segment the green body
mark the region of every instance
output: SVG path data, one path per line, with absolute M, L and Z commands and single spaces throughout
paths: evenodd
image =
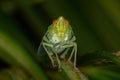
M 48 36 L 52 43 L 58 43 L 69 40 L 69 37 L 70 39 L 73 35 L 72 34 L 72 29 L 70 25 L 68 24 L 66 24 L 66 22 L 63 17 L 59 17 L 61 18 L 58 18 L 58 20 L 53 22 L 53 24 L 49 26 L 48 30 L 50 35 Z
M 76 66 L 76 60 L 77 48 L 77 44 L 75 42 L 76 39 L 73 33 L 72 29 L 67 20 L 65 20 L 62 16 L 57 19 L 58 20 L 53 21 L 53 25 L 52 23 L 48 28 L 48 30 L 44 36 L 42 41 L 39 47 L 38 52 L 39 53 L 40 51 L 40 47 L 43 46 L 50 59 L 53 66 L 55 66 L 55 64 L 53 58 L 52 59 L 51 55 L 55 55 L 56 58 L 58 63 L 58 67 L 60 70 L 60 59 L 58 58 L 63 58 L 64 60 L 65 56 L 66 55 L 67 55 L 70 48 L 72 48 L 72 52 L 70 54 L 68 61 L 71 61 L 71 59 L 73 55 L 74 52 L 74 66 Z M 61 54 L 59 57 L 58 54 Z

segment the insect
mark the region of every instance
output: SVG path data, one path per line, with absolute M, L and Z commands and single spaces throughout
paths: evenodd
M 49 57 L 51 61 L 53 68 L 55 65 L 55 64 L 54 60 L 52 56 L 54 55 L 56 57 L 58 69 L 62 68 L 61 67 L 60 57 L 61 59 L 65 59 L 65 57 L 68 53 L 69 55 L 68 60 L 69 61 L 73 61 L 71 60 L 73 56 L 74 53 L 74 67 L 76 67 L 76 60 L 77 50 L 77 46 L 76 41 L 75 43 L 76 37 L 74 35 L 73 31 L 69 23 L 66 19 L 63 19 L 65 18 L 61 16 L 56 20 L 54 20 L 52 24 L 49 26 L 47 31 L 43 37 L 42 41 L 39 46 L 38 49 L 38 54 L 42 54 L 40 52 L 42 46 Z M 70 54 L 67 52 L 72 48 L 71 52 L 70 53 Z

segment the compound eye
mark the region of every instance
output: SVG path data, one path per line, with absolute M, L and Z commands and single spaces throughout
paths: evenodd
M 57 20 L 55 20 L 57 19 L 53 20 L 53 25 L 56 25 L 57 24 Z
M 67 19 L 66 21 L 66 25 L 69 25 L 69 21 Z

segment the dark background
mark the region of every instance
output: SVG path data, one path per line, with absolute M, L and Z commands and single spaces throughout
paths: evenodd
M 36 54 L 39 44 L 49 25 L 52 24 L 52 21 L 60 16 L 62 16 L 67 19 L 68 19 L 72 27 L 76 37 L 77 37 L 78 51 L 78 58 L 84 54 L 91 52 L 97 51 L 104 50 L 112 52 L 116 52 L 120 50 L 120 1 L 118 0 L 1 0 L 0 3 L 0 34 L 3 34 L 1 38 L 0 36 L 0 40 L 3 40 L 4 34 L 7 34 L 11 38 L 13 42 L 16 41 L 23 46 L 25 46 L 23 48 L 28 51 L 31 55 L 33 55 L 37 56 Z M 0 41 L 0 56 L 2 60 L 0 60 L 2 65 L 3 65 L 3 58 L 4 54 L 2 54 L 3 50 L 3 46 L 4 48 L 10 44 L 2 46 L 2 44 Z M 5 67 L 8 64 L 4 64 Z M 9 38 L 7 40 L 9 43 Z M 18 45 L 17 43 L 16 46 Z
M 81 53 L 85 53 L 85 52 L 94 50 L 105 49 L 112 51 L 116 51 L 119 50 L 120 46 L 119 33 L 120 33 L 119 26 L 120 26 L 119 19 L 120 21 L 119 14 L 120 10 L 119 9 L 119 1 L 117 0 L 104 1 L 102 0 L 77 0 L 64 0 L 50 0 L 52 1 L 46 0 L 30 0 L 32 1 L 26 0 L 3 0 L 0 2 L 1 8 L 1 18 L 0 16 L 1 22 L 1 30 L 8 32 L 14 37 L 23 36 L 29 40 L 30 42 L 36 46 L 37 46 L 44 34 L 47 30 L 47 28 L 52 22 L 52 21 L 60 16 L 64 16 L 65 18 L 69 20 L 70 24 L 71 24 L 77 38 L 78 45 Z M 4 28 L 2 25 L 2 24 L 5 26 Z

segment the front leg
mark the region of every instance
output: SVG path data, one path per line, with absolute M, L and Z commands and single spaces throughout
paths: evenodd
M 68 61 L 71 61 L 71 59 L 74 53 L 74 67 L 76 67 L 76 63 L 77 51 L 77 44 L 74 42 L 69 41 L 71 42 L 66 42 L 65 46 L 64 44 L 63 47 L 64 48 L 68 48 L 73 47 L 72 51 L 68 59 Z M 65 53 L 61 55 L 66 55 L 66 53 Z
M 71 59 L 73 55 L 74 52 L 74 67 L 76 67 L 76 63 L 77 51 L 77 44 L 74 42 L 70 44 L 72 44 L 73 45 L 73 49 L 69 58 L 68 61 L 71 61 Z
M 53 53 L 52 54 L 48 50 L 47 47 L 50 47 L 52 49 L 52 48 L 56 48 L 51 44 L 43 42 L 43 46 L 47 54 L 48 54 L 48 56 L 49 56 L 50 60 L 51 60 L 52 66 L 55 67 L 55 64 L 54 61 L 51 55 L 53 55 Z M 60 64 L 60 60 L 59 60 L 57 53 L 55 53 L 55 55 L 58 63 L 58 68 L 60 72 L 60 66 L 62 65 Z M 48 46 L 46 47 L 46 46 Z M 52 50 L 51 51 L 52 52 Z
M 58 56 L 56 51 L 54 52 L 57 59 L 58 64 L 58 68 L 60 72 L 61 70 L 61 64 Z M 54 46 L 53 45 L 53 49 L 58 50 L 60 46 L 60 44 L 58 44 Z
M 50 44 L 44 42 L 42 43 L 45 50 L 48 55 L 48 56 L 50 59 L 53 67 L 55 67 L 54 61 L 52 57 L 50 56 L 54 53 L 50 53 L 47 48 L 48 47 L 52 48 L 53 46 L 54 45 Z M 46 46 L 47 46 L 47 47 L 46 48 Z

